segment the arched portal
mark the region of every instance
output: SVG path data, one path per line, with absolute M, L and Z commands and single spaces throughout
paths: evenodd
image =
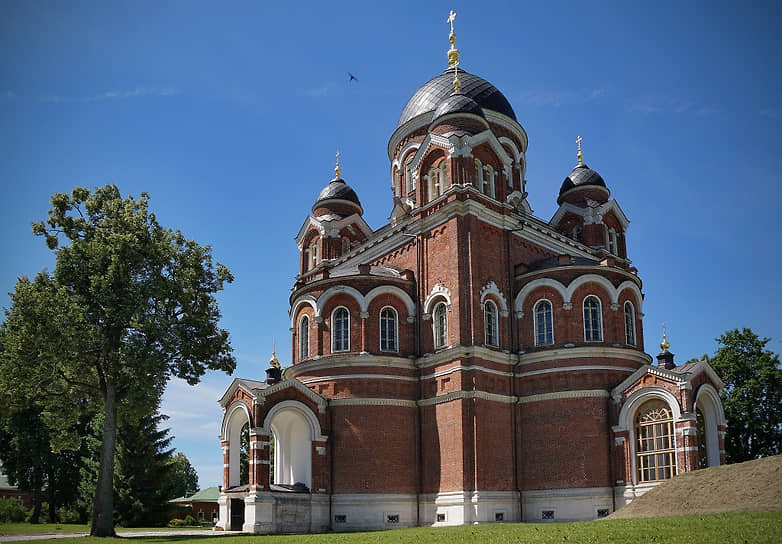
M 698 416 L 699 464 L 705 467 L 720 466 L 719 425 L 725 426 L 725 418 L 718 392 L 708 384 L 703 384 L 699 389 L 695 400 L 696 415 Z
M 243 472 L 247 475 L 248 467 L 244 467 L 244 472 L 242 469 L 242 463 L 248 464 L 248 458 L 242 459 L 242 436 L 244 431 L 246 437 L 249 437 L 249 430 L 252 426 L 249 409 L 245 403 L 239 401 L 232 404 L 226 411 L 226 415 L 224 419 L 222 433 L 223 439 L 228 441 L 228 479 L 227 484 L 228 488 L 235 487 L 248 482 L 242 482 L 241 476 Z
M 277 485 L 288 485 L 303 484 L 310 489 L 312 485 L 312 439 L 320 435 L 320 427 L 314 414 L 302 403 L 295 401 L 285 401 L 272 408 L 267 416 L 265 426 L 273 434 L 274 442 L 273 482 Z

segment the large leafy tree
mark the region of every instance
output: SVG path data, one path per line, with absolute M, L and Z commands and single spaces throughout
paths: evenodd
M 190 496 L 199 491 L 198 478 L 197 472 L 183 452 L 177 452 L 171 460 L 171 466 L 169 474 L 169 491 L 170 495 L 169 499 L 184 496 Z
M 51 403 L 50 411 L 57 419 L 74 415 L 67 400 L 75 396 L 98 404 L 104 416 L 99 470 L 92 510 L 92 536 L 114 536 L 114 498 L 113 481 L 118 405 L 138 390 L 161 390 L 172 375 L 196 384 L 208 368 L 232 372 L 236 364 L 226 331 L 218 326 L 220 314 L 214 295 L 233 279 L 227 267 L 212 261 L 211 249 L 186 238 L 179 232 L 163 228 L 148 208 L 149 195 L 123 198 L 115 185 L 95 189 L 75 188 L 70 195 L 61 193 L 53 195 L 47 220 L 33 224 L 33 232 L 46 238 L 47 246 L 56 252 L 55 274 L 42 273 L 32 282 L 23 278 L 18 282 L 3 327 L 0 384 L 30 396 L 46 396 Z M 63 442 L 74 436 L 61 436 Z
M 729 330 L 716 339 L 720 346 L 709 362 L 725 382 L 726 386 L 722 392 L 722 399 L 728 425 L 726 436 L 726 454 L 729 462 L 741 462 L 782 452 L 782 372 L 778 355 L 766 349 L 769 338 L 760 338 L 748 328 Z

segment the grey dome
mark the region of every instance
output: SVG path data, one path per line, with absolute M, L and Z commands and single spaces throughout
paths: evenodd
M 448 97 L 441 101 L 435 112 L 433 119 L 437 119 L 444 115 L 454 113 L 468 113 L 480 116 L 485 119 L 485 115 L 482 109 L 475 100 L 460 92 L 452 94 Z
M 340 200 L 349 202 L 354 204 L 361 208 L 361 204 L 357 195 L 353 189 L 342 179 L 334 179 L 325 187 L 319 193 L 315 203 L 313 206 L 313 210 L 319 206 L 325 201 Z
M 607 188 L 603 178 L 595 171 L 587 167 L 587 164 L 581 164 L 576 166 L 570 174 L 564 180 L 560 189 L 559 194 L 561 196 L 567 191 L 575 187 L 592 186 L 597 186 Z
M 417 90 L 408 101 L 401 114 L 398 122 L 398 126 L 421 114 L 431 111 L 435 111 L 444 100 L 453 95 L 453 70 L 449 69 L 426 83 Z M 480 77 L 458 69 L 459 79 L 461 85 L 460 94 L 474 100 L 480 108 L 492 110 L 516 120 L 515 114 L 510 104 L 503 94 L 489 82 Z

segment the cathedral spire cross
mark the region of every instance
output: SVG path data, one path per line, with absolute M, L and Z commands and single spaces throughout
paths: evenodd
M 667 351 L 670 346 L 669 342 L 667 340 L 666 330 L 666 326 L 664 322 L 662 325 L 663 331 L 663 337 L 660 346 L 663 351 Z
M 279 361 L 276 357 L 276 340 L 273 340 L 273 353 L 271 358 L 269 362 L 270 366 L 280 369 L 280 365 Z
M 335 172 L 335 179 L 341 179 L 341 175 L 340 158 L 341 154 L 339 150 L 336 153 L 336 165 L 334 170 Z
M 456 11 L 451 10 L 446 21 L 450 24 L 450 32 L 449 36 L 450 48 L 447 53 L 449 68 L 453 68 L 454 74 L 454 78 L 453 82 L 454 92 L 456 93 L 460 92 L 460 83 L 458 77 L 459 51 L 455 46 L 456 37 L 454 32 L 453 23 L 456 17 Z
M 579 135 L 576 140 L 576 142 L 578 146 L 578 151 L 577 155 L 578 161 L 578 165 L 583 165 L 583 155 L 581 147 L 582 137 Z

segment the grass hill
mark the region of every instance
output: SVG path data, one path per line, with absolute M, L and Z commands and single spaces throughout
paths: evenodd
M 611 515 L 611 519 L 626 518 L 654 517 L 687 514 L 699 514 L 729 512 L 782 511 L 782 454 L 757 460 L 699 470 L 681 474 L 651 490 Z

